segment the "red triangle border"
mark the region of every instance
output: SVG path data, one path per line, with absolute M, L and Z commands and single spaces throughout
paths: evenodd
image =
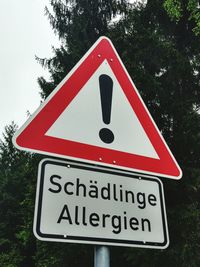
M 156 175 L 176 179 L 181 178 L 182 174 L 181 170 L 160 133 L 157 127 L 147 109 L 137 90 L 111 42 L 107 37 L 101 37 L 93 46 L 60 84 L 47 99 L 43 104 L 20 130 L 15 135 L 13 141 L 16 146 L 21 149 L 64 158 L 73 159 L 77 159 L 89 162 L 97 162 L 101 164 L 123 169 L 135 171 L 152 175 Z M 105 59 L 106 59 L 116 77 L 128 100 L 160 159 L 151 158 L 132 154 L 120 151 L 80 143 L 48 136 L 45 134 L 59 116 L 75 97 L 81 89 Z

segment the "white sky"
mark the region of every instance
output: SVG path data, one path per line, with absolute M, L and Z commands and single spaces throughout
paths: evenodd
M 59 43 L 58 39 L 54 34 L 49 23 L 47 16 L 44 15 L 44 9 L 46 5 L 49 6 L 49 0 L 0 0 L 0 138 L 2 138 L 2 133 L 6 125 L 9 125 L 13 120 L 20 127 L 27 119 L 27 111 L 32 113 L 36 110 L 40 103 L 39 86 L 36 79 L 41 76 L 49 77 L 48 72 L 44 70 L 41 66 L 35 59 L 35 55 L 43 58 L 52 56 L 52 46 L 59 47 Z M 130 2 L 138 1 L 140 0 L 130 0 Z
M 59 43 L 58 39 L 54 34 L 49 23 L 47 16 L 44 16 L 44 7 L 49 4 L 49 0 L 0 0 L 0 139 L 5 126 L 10 124 L 13 120 L 20 126 L 27 120 L 27 111 L 33 113 L 40 104 L 39 86 L 37 83 L 37 78 L 41 76 L 49 77 L 48 72 L 43 69 L 35 59 L 35 55 L 42 57 L 50 57 L 52 54 L 52 45 L 59 48 Z

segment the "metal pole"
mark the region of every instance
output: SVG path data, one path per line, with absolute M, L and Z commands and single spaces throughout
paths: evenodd
M 105 246 L 95 246 L 94 261 L 94 267 L 110 267 L 110 252 L 109 247 Z

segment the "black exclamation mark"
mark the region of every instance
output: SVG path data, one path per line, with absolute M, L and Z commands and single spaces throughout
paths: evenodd
M 111 115 L 112 98 L 113 88 L 113 82 L 111 78 L 107 75 L 104 74 L 99 77 L 100 92 L 101 102 L 102 114 L 103 122 L 108 125 L 109 123 L 110 125 Z M 99 136 L 101 140 L 105 143 L 112 143 L 114 139 L 114 135 L 112 131 L 110 129 L 106 128 L 102 128 L 99 132 Z

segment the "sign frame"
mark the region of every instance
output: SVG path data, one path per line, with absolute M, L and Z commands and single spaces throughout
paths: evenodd
M 34 234 L 39 240 L 46 241 L 64 242 L 71 243 L 94 244 L 98 245 L 136 247 L 147 248 L 164 249 L 168 247 L 169 243 L 169 239 L 167 222 L 167 218 L 165 206 L 164 195 L 164 191 L 162 183 L 157 177 L 155 177 L 144 175 L 138 176 L 137 174 L 129 173 L 124 171 L 105 168 L 101 166 L 69 161 L 57 160 L 49 158 L 42 160 L 39 165 L 38 172 L 38 178 L 36 196 L 35 204 L 34 223 L 33 228 Z M 48 164 L 60 166 L 69 168 L 73 168 L 92 171 L 95 172 L 118 175 L 132 179 L 141 180 L 153 181 L 157 183 L 159 188 L 160 201 L 163 226 L 164 240 L 165 241 L 161 243 L 155 242 L 133 240 L 133 241 L 128 240 L 124 240 L 94 237 L 90 237 L 74 236 L 48 233 L 44 233 L 40 230 L 41 226 L 42 206 L 44 185 L 45 173 L 45 169 Z

